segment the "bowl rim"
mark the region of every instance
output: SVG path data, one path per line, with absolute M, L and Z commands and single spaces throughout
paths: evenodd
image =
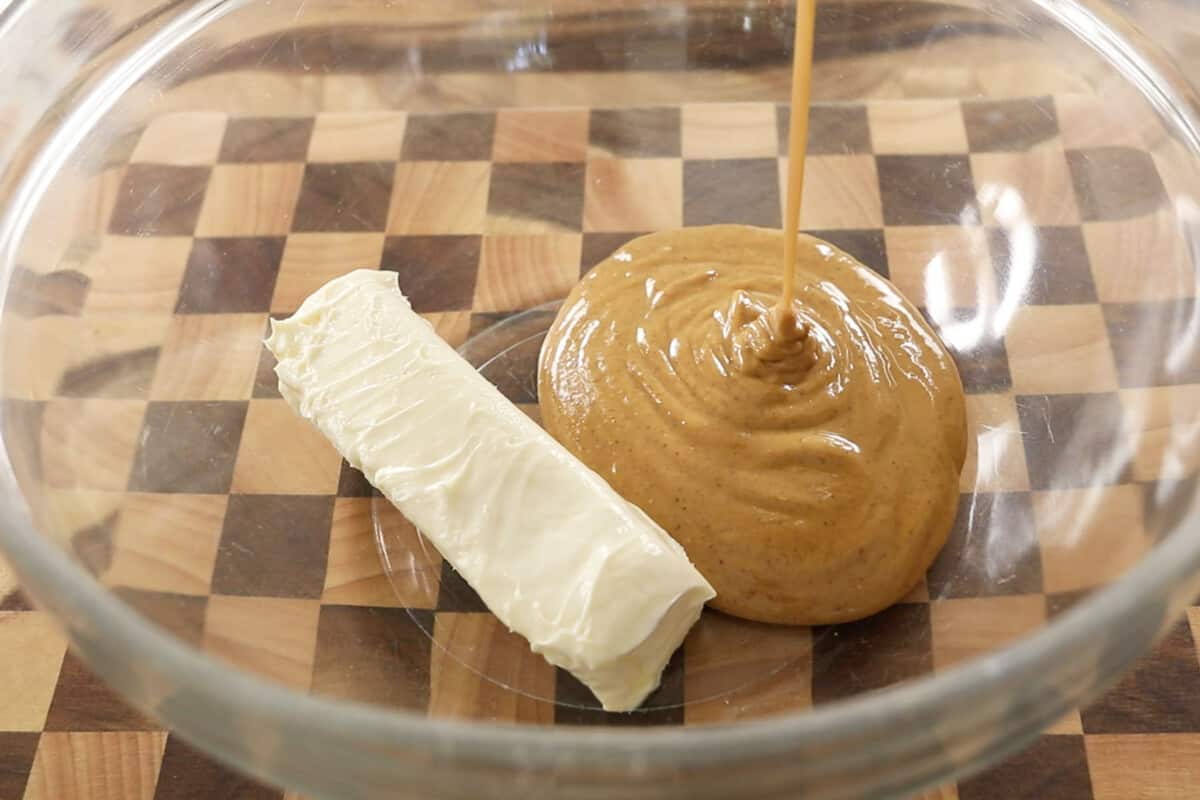
M 950 709 L 962 710 L 961 729 L 973 728 L 969 710 L 987 698 L 1018 687 L 1030 676 L 1055 674 L 1055 666 L 1070 663 L 1070 654 L 1103 637 L 1113 621 L 1154 606 L 1152 602 L 1170 596 L 1172 609 L 1187 601 L 1200 573 L 1200 504 L 1193 504 L 1172 534 L 1117 580 L 1095 592 L 1024 639 L 949 669 L 875 692 L 807 710 L 719 726 L 658 727 L 651 729 L 581 729 L 445 719 L 297 692 L 215 659 L 155 626 L 105 588 L 35 528 L 5 444 L 0 459 L 0 548 L 13 563 L 27 590 L 71 629 L 73 639 L 89 642 L 98 651 L 140 654 L 147 671 L 187 685 L 214 708 L 234 709 L 304 731 L 322 731 L 333 737 L 402 747 L 511 768 L 597 767 L 725 765 L 861 737 L 866 730 L 881 738 L 896 734 L 885 722 L 896 718 L 936 720 Z M 1113 66 L 1143 90 L 1194 155 L 1200 155 L 1200 123 L 1193 91 L 1162 54 L 1126 22 L 1105 11 L 1100 0 L 1031 0 L 1059 23 L 1111 59 L 1115 52 L 1125 61 Z M 139 50 L 144 56 L 182 32 L 241 4 L 224 0 L 203 0 L 182 11 Z M 16 265 L 7 257 L 0 267 L 0 296 L 6 294 Z M 83 107 L 75 113 L 94 121 L 102 115 L 96 107 Z M 147 71 L 156 61 L 143 57 L 136 66 Z M 120 685 L 120 676 L 101 668 L 104 676 Z M 1063 697 L 1069 707 L 1082 697 Z

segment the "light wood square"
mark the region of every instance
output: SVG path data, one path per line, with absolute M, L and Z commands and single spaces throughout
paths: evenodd
M 1064 716 L 1050 725 L 1045 731 L 1045 734 L 1052 735 L 1060 734 L 1063 735 L 1082 735 L 1083 731 L 1080 710 L 1076 709 L 1069 712 Z
M 85 488 L 116 491 L 123 491 L 126 487 L 140 435 L 146 402 L 137 400 L 78 399 L 57 398 L 48 402 L 44 412 L 41 439 L 43 471 L 48 485 L 61 488 Z
M 23 800 L 153 800 L 167 737 L 167 731 L 120 731 L 116 732 L 44 732 L 40 738 Z
M 1144 149 L 1146 144 L 1132 119 L 1138 115 L 1125 113 L 1109 99 L 1096 94 L 1077 94 L 1061 93 L 1054 98 L 1061 139 L 1067 149 L 1082 149 L 1098 147 L 1122 146 Z
M 327 578 L 326 591 L 363 597 L 362 605 L 374 604 L 365 602 L 366 597 L 386 599 L 383 587 L 371 580 L 372 568 L 367 562 L 365 537 L 375 535 L 372 525 L 377 525 L 383 542 L 394 600 L 380 603 L 388 606 L 397 605 L 408 608 L 433 609 L 437 604 L 443 560 L 438 552 L 394 506 L 383 500 L 367 499 L 344 503 L 340 499 L 335 510 L 333 539 L 342 541 L 331 545 L 330 572 L 335 578 Z M 368 585 L 357 588 L 352 585 L 361 580 L 366 576 Z M 332 552 L 334 548 L 342 550 L 336 557 Z
M 1088 735 L 1085 741 L 1094 800 L 1178 800 L 1196 796 L 1200 786 L 1200 733 L 1175 733 L 1169 734 Z
M 88 529 L 105 529 L 120 510 L 125 495 L 121 492 L 76 488 L 47 490 L 39 499 L 40 508 L 35 510 L 42 532 L 55 536 L 60 542 L 67 543 L 79 532 Z M 84 565 L 96 575 L 107 566 L 108 553 L 103 551 L 98 563 L 82 558 Z M 102 539 L 110 540 L 106 529 Z
M 810 632 L 804 628 L 768 625 L 740 620 L 707 610 L 685 639 L 686 667 L 684 674 L 685 716 L 687 724 L 717 724 L 801 710 L 811 706 L 812 645 Z
M 487 208 L 491 166 L 486 162 L 433 162 L 412 161 L 397 163 L 386 231 L 392 235 L 430 235 L 475 234 L 482 232 Z
M 470 331 L 471 311 L 449 311 L 447 312 L 430 312 L 420 315 L 425 319 L 430 322 L 437 334 L 451 346 L 457 348 L 467 340 Z
M 559 162 L 582 161 L 587 157 L 589 116 L 588 110 L 546 110 L 502 109 L 497 113 L 493 149 L 493 162 Z
M 959 800 L 959 795 L 956 785 L 949 784 L 932 790 L 928 790 L 910 799 L 912 800 Z
M 98 249 L 88 257 L 81 270 L 92 280 L 84 306 L 85 313 L 100 312 L 156 312 L 171 313 L 174 309 L 191 248 L 192 237 L 136 237 L 106 236 L 99 240 Z
M 1044 394 L 1115 391 L 1118 384 L 1115 366 L 1101 307 L 1094 305 L 1065 306 L 1020 306 L 1014 314 L 1005 334 L 1005 341 L 1014 391 L 1024 394 Z
M 883 227 L 882 207 L 875 158 L 870 155 L 830 155 L 826 156 L 811 156 L 806 159 L 800 223 L 802 228 L 810 230 L 848 229 L 870 229 Z M 783 158 L 778 161 L 778 173 L 781 213 L 785 213 L 788 159 Z
M 985 394 L 966 395 L 968 430 L 968 452 L 960 478 L 960 490 L 964 492 L 1028 491 L 1029 483 L 1022 433 L 1013 395 Z
M 941 671 L 967 660 L 991 653 L 1033 632 L 1045 623 L 1044 597 L 1040 594 L 996 597 L 941 600 L 930 605 L 933 657 L 936 670 Z
M 317 428 L 294 412 L 284 399 L 254 399 L 249 404 L 233 476 L 232 491 L 236 493 L 257 494 L 307 494 L 326 495 L 336 493 L 340 474 L 341 457 L 330 442 Z
M 1200 434 L 1200 385 L 1179 386 L 1121 390 L 1120 397 L 1125 422 L 1127 440 L 1134 442 L 1133 479 L 1141 481 L 1184 479 L 1194 475 L 1200 468 L 1200 454 L 1194 445 Z
M 0 731 L 41 731 L 57 684 L 61 663 L 67 647 L 66 639 L 47 612 L 12 611 L 0 613 L 0 653 L 7 654 L 0 659 Z
M 304 174 L 304 165 L 299 163 L 256 163 L 252 164 L 221 164 L 213 169 L 196 228 L 196 235 L 202 237 L 285 236 L 290 230 Z
M 115 531 L 112 564 L 105 576 L 106 585 L 180 594 L 208 595 L 228 497 L 217 495 L 158 494 L 131 493 L 125 496 Z
M 41 401 L 55 395 L 63 374 L 74 357 L 75 344 L 78 340 L 78 318 L 58 315 L 29 318 L 10 314 L 1 329 L 3 337 L 3 357 L 0 361 L 7 393 Z
M 175 316 L 171 321 L 151 389 L 151 398 L 158 400 L 196 401 L 243 400 L 250 396 L 266 329 L 266 314 L 190 314 Z
M 289 236 L 285 246 L 270 308 L 273 313 L 293 313 L 307 297 L 328 282 L 351 271 L 362 268 L 373 269 L 379 266 L 385 238 L 382 234 L 331 233 L 295 234 Z
M 1111 487 L 1037 492 L 1033 497 L 1034 513 L 1041 552 L 1044 589 L 1050 593 L 1067 592 L 1101 586 L 1121 576 L 1152 547 L 1143 526 L 1143 496 L 1140 488 L 1134 484 Z
M 487 236 L 483 240 L 479 270 L 472 307 L 474 311 L 489 312 L 520 310 L 564 297 L 578 280 L 582 237 L 576 234 L 535 235 Z
M 391 585 L 383 568 L 377 544 L 372 510 L 373 504 L 388 505 L 386 500 L 370 498 L 338 498 L 335 504 L 322 602 L 328 604 L 385 607 L 433 608 L 436 604 L 440 563 L 440 558 L 435 568 L 415 568 L 406 573 L 399 585 L 411 590 L 401 594 Z M 396 525 L 387 529 L 394 542 L 403 541 L 419 548 L 415 531 L 408 525 L 397 520 L 399 512 L 385 518 Z M 396 562 L 403 562 L 403 556 L 397 552 Z
M 331 113 L 319 114 L 316 118 L 308 152 L 308 163 L 393 162 L 399 158 L 408 115 L 404 112 Z
M 598 158 L 588 161 L 585 180 L 583 228 L 590 232 L 633 232 L 677 228 L 683 225 L 683 204 L 682 161 L 678 159 L 616 159 Z
M 905 297 L 915 304 L 930 309 L 939 318 L 946 316 L 952 309 L 992 307 L 997 301 L 996 279 L 985 231 L 980 228 L 956 226 L 905 226 L 886 228 L 884 232 L 888 258 L 889 277 Z
M 279 598 L 211 596 L 207 604 L 203 645 L 206 652 L 249 671 L 296 689 L 308 690 L 315 652 L 320 603 L 314 600 Z
M 775 106 L 770 103 L 706 103 L 683 105 L 681 115 L 682 154 L 685 159 L 720 159 L 774 157 L 778 154 L 778 135 Z
M 44 273 L 58 268 L 59 260 L 65 253 L 68 244 L 81 241 L 86 237 L 100 238 L 107 235 L 117 201 L 121 194 L 129 165 L 120 164 L 86 176 L 74 171 L 64 171 L 57 176 L 38 203 L 38 211 L 31 220 L 20 244 L 22 265 L 35 272 Z
M 1200 293 L 1200 284 L 1184 237 L 1178 226 L 1178 219 L 1173 210 L 1163 210 L 1153 214 L 1119 221 L 1084 223 L 1082 230 L 1097 294 L 1101 302 L 1112 303 L 1140 302 L 1193 297 Z
M 874 152 L 880 154 L 942 154 L 965 153 L 969 148 L 960 105 L 957 100 L 905 100 L 892 102 L 874 102 L 868 105 L 868 116 Z
M 171 318 L 165 314 L 118 313 L 83 316 L 50 315 L 26 319 L 6 320 L 6 348 L 4 370 L 13 394 L 27 393 L 37 399 L 60 396 L 108 398 L 139 398 L 146 397 L 158 350 L 162 344 Z
M 1062 226 L 1079 224 L 1081 217 L 1077 206 L 1072 180 L 1064 151 L 1056 147 L 1046 147 L 1018 153 L 991 153 L 971 155 L 971 166 L 983 223 L 1011 228 L 1022 225 Z
M 438 613 L 435 622 L 435 638 L 432 653 L 429 713 L 434 716 L 467 718 L 494 721 L 552 724 L 554 720 L 555 670 L 543 657 L 533 652 L 524 637 L 509 631 L 494 615 L 477 613 Z
M 131 163 L 150 163 L 183 166 L 200 166 L 216 164 L 227 122 L 227 115 L 219 112 L 178 112 L 157 117 L 148 124 L 137 144 L 130 159 Z

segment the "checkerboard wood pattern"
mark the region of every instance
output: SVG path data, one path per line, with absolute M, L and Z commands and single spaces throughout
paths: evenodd
M 83 194 L 93 226 L 53 270 L 31 270 L 17 299 L 23 335 L 39 342 L 37 359 L 14 352 L 5 359 L 6 383 L 29 391 L 6 401 L 16 436 L 41 457 L 26 476 L 41 479 L 38 514 L 102 580 L 153 620 L 218 657 L 301 690 L 442 716 L 567 725 L 701 725 L 806 708 L 945 669 L 1032 631 L 1128 566 L 1151 546 L 1196 470 L 1166 444 L 1193 427 L 1200 405 L 1200 360 L 1168 358 L 1176 321 L 1194 313 L 1195 270 L 1171 221 L 1155 154 L 1137 133 L 1093 124 L 1103 110 L 1095 97 L 1061 96 L 985 102 L 909 101 L 814 106 L 803 224 L 891 279 L 923 309 L 955 354 L 967 389 L 972 436 L 960 511 L 947 548 L 906 601 L 865 622 L 810 630 L 751 625 L 711 613 L 694 630 L 643 713 L 605 715 L 579 683 L 532 654 L 437 557 L 399 565 L 396 587 L 383 574 L 372 536 L 375 512 L 393 540 L 419 547 L 418 534 L 279 398 L 262 338 L 270 317 L 288 314 L 320 284 L 356 266 L 392 270 L 416 308 L 454 345 L 516 312 L 563 296 L 584 272 L 630 237 L 664 227 L 730 222 L 779 227 L 788 109 L 765 103 L 424 114 L 378 113 L 259 119 L 188 113 L 155 118 L 122 163 L 88 179 Z M 279 797 L 220 768 L 121 703 L 71 655 L 45 615 L 10 593 L 0 618 L 0 799 Z M 1099 702 L 1062 720 L 1030 749 L 990 772 L 933 795 L 944 798 L 1178 798 L 1200 794 L 1200 609 L 1195 609 L 1134 672 Z M 1133 341 L 1123 335 L 1135 321 L 1163 334 Z

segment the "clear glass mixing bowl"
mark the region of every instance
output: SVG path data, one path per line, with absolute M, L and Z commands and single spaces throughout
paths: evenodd
M 805 225 L 890 277 L 926 314 L 956 355 L 969 395 L 971 446 L 952 540 L 920 586 L 897 607 L 862 623 L 810 630 L 757 626 L 706 613 L 643 711 L 612 716 L 498 625 L 460 579 L 277 397 L 262 340 L 269 316 L 290 313 L 321 282 L 356 266 L 391 268 L 417 308 L 514 401 L 537 413 L 531 373 L 550 311 L 583 272 L 638 232 L 723 221 L 778 225 L 793 9 L 785 3 L 723 0 L 653 3 L 568 0 L 64 2 L 0 2 L 0 268 L 0 380 L 5 451 L 0 545 L 35 600 L 58 615 L 83 659 L 132 701 L 211 753 L 261 778 L 324 798 L 592 797 L 865 796 L 900 795 L 996 761 L 1051 725 L 1078 730 L 1076 706 L 1099 693 L 1153 642 L 1200 587 L 1200 541 L 1195 493 L 1200 387 L 1196 266 L 1198 130 L 1191 87 L 1133 25 L 1097 2 L 820 2 Z

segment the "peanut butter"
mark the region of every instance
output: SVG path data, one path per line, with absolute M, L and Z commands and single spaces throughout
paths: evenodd
M 715 608 L 749 619 L 790 624 L 827 624 L 862 618 L 897 601 L 917 583 L 943 544 L 953 521 L 966 445 L 965 414 L 961 382 L 949 354 L 921 315 L 890 283 L 833 246 L 808 236 L 798 236 L 792 314 L 780 314 L 782 231 L 725 225 L 662 232 L 635 239 L 592 270 L 568 296 L 543 346 L 538 385 L 543 422 L 550 433 L 673 536 L 716 590 Z

